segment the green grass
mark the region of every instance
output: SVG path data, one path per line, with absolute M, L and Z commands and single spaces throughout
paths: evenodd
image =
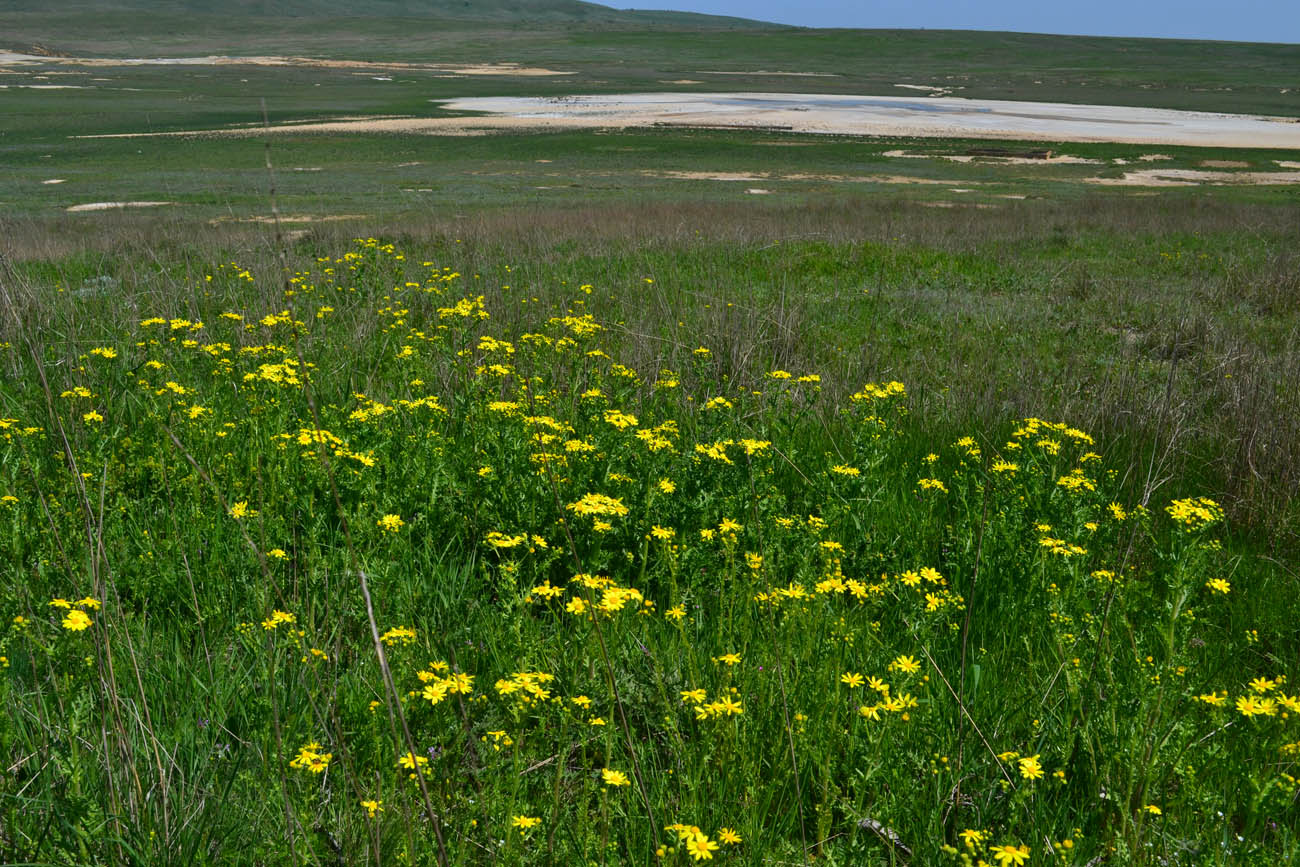
M 740 243 L 703 237 L 611 249 L 592 233 L 546 252 L 496 227 L 487 237 L 356 245 L 301 241 L 285 284 L 275 256 L 158 256 L 155 266 L 77 283 L 76 263 L 24 267 L 7 277 L 0 499 L 5 563 L 0 732 L 8 772 L 0 781 L 4 861 L 93 863 L 411 861 L 461 863 L 631 863 L 688 863 L 694 825 L 714 843 L 730 828 L 744 841 L 715 851 L 719 863 L 951 863 L 1007 845 L 1053 863 L 1291 864 L 1297 855 L 1294 707 L 1296 645 L 1294 571 L 1222 522 L 1222 512 L 1167 512 L 1170 501 L 1209 490 L 1195 473 L 1141 450 L 1173 439 L 1212 343 L 1137 344 L 1064 330 L 1059 310 L 1101 306 L 1076 279 L 1045 291 L 1014 264 L 1072 246 L 1100 282 L 1122 279 L 1128 255 L 1167 286 L 1206 287 L 1225 266 L 1200 257 L 1196 237 L 1012 240 L 999 254 L 863 242 Z M 1086 387 L 1089 375 L 1052 354 L 1075 352 L 1127 371 L 1126 386 L 1156 394 L 1148 440 Z M 967 367 L 985 384 L 992 420 L 974 423 L 960 411 L 968 385 L 941 388 L 923 373 Z M 1025 413 L 1012 385 L 1075 397 Z M 1222 256 L 1255 257 L 1256 238 L 1218 236 Z M 423 790 L 397 762 L 412 749 L 427 761 Z M 1077 429 L 1085 416 L 1119 429 Z M 968 851 L 961 831 L 984 834 Z
M 634 23 L 527 20 L 505 15 L 475 20 L 371 16 L 337 18 L 328 7 L 313 17 L 255 17 L 110 10 L 91 15 L 58 7 L 32 12 L 0 9 L 0 32 L 6 33 L 4 47 L 20 50 L 33 44 L 64 54 L 114 57 L 285 54 L 360 60 L 438 63 L 515 62 L 573 71 L 575 75 L 557 80 L 456 81 L 462 95 L 489 91 L 507 95 L 661 90 L 679 78 L 701 80 L 699 85 L 671 85 L 674 89 L 814 92 L 915 95 L 893 87 L 900 83 L 946 86 L 965 97 L 1140 106 L 1300 117 L 1300 98 L 1293 75 L 1300 53 L 1295 45 L 1059 36 L 931 30 L 820 30 L 746 25 L 729 19 L 665 18 Z M 820 74 L 794 78 L 770 73 L 793 72 Z M 718 71 L 751 73 L 744 76 L 707 74 Z
M 256 19 L 121 10 L 92 18 L 5 5 L 0 18 L 8 39 L 102 54 L 284 53 L 446 62 L 519 62 L 575 71 L 566 79 L 443 79 L 415 70 L 382 83 L 348 69 L 180 68 L 53 69 L 112 79 L 95 90 L 0 90 L 0 370 L 0 709 L 0 863 L 683 864 L 711 841 L 716 863 L 935 864 L 1029 864 L 1290 865 L 1300 860 L 1297 557 L 1300 553 L 1300 247 L 1294 187 L 1101 188 L 1088 182 L 1158 149 L 1179 169 L 1227 159 L 1268 171 L 1292 152 L 1062 144 L 1097 165 L 951 163 L 973 143 L 703 130 L 636 130 L 449 138 L 413 135 L 101 139 L 78 136 L 260 124 L 335 115 L 436 114 L 434 99 L 463 95 L 643 90 L 706 70 L 825 70 L 836 78 L 718 77 L 690 87 L 890 93 L 894 83 L 961 84 L 959 94 L 1299 114 L 1290 82 L 1296 47 L 976 34 L 735 29 L 737 22 L 654 18 L 654 32 L 628 32 L 625 14 L 549 3 L 537 16 L 595 16 L 583 27 L 497 18 L 502 6 L 475 5 L 476 19 Z M 76 203 L 174 201 L 156 210 L 71 213 Z M 680 171 L 750 174 L 745 182 L 680 178 Z

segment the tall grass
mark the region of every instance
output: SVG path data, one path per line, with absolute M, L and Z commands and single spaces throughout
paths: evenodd
M 1194 458 L 1216 448 L 1196 426 L 1229 316 L 1168 326 L 1168 340 L 1114 334 L 1113 378 L 1053 368 L 1062 308 L 1088 312 L 1091 280 L 1113 281 L 1112 296 L 1137 289 L 1112 272 L 1039 286 L 997 254 L 871 241 L 721 242 L 730 226 L 610 247 L 594 235 L 550 247 L 456 232 L 398 245 L 303 239 L 284 274 L 273 257 L 111 259 L 116 284 L 86 281 L 89 262 L 11 268 L 6 277 L 0 520 L 5 521 L 0 746 L 3 861 L 98 863 L 476 863 L 827 862 L 1292 863 L 1296 856 L 1295 572 L 1231 537 Z M 1166 284 L 1186 299 L 1218 270 L 1174 260 Z M 1045 260 L 1060 240 L 1013 239 Z M 1100 423 L 1117 404 L 1147 417 Z M 1279 390 L 1255 389 L 1250 400 L 1286 400 Z

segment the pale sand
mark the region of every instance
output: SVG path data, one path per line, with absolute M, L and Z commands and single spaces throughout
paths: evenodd
M 685 180 L 705 180 L 729 182 L 752 181 L 822 181 L 913 185 L 947 185 L 951 180 L 923 178 L 909 176 L 865 175 L 860 176 L 823 174 L 797 173 L 779 174 L 765 173 L 715 172 L 691 171 L 642 171 L 643 176 Z
M 477 117 L 393 118 L 302 123 L 272 126 L 269 131 L 295 133 L 412 133 L 438 135 L 480 135 L 493 131 L 619 128 L 660 125 L 696 127 L 779 127 L 793 132 L 875 136 L 1013 139 L 1041 141 L 1100 141 L 1191 146 L 1300 148 L 1300 124 L 1287 119 L 1124 107 L 961 99 L 949 97 L 916 98 L 802 94 L 651 93 L 640 94 L 552 97 L 489 97 L 434 101 L 448 110 L 486 113 Z M 261 135 L 267 130 L 252 127 L 165 133 L 139 133 L 85 138 L 160 135 Z M 1151 161 L 1163 155 L 1148 154 L 1141 158 Z
M 1199 167 L 1208 168 L 1249 168 L 1252 164 L 1246 161 L 1234 160 L 1203 160 L 1198 163 Z
M 177 203 L 164 201 L 130 201 L 128 202 L 95 202 L 71 206 L 65 209 L 69 212 L 85 212 L 129 208 L 156 207 L 172 205 Z
M 564 122 L 577 126 L 627 127 L 657 124 L 787 127 L 792 131 L 867 135 L 1008 138 L 1042 141 L 1096 141 L 1203 146 L 1300 148 L 1300 124 L 1290 119 L 1139 108 L 933 97 L 920 101 L 905 97 L 754 93 L 748 94 L 652 93 L 640 94 L 571 96 L 559 98 L 487 97 L 444 101 L 444 108 L 509 116 L 524 121 Z
M 284 215 L 279 217 L 279 222 L 297 224 L 367 219 L 372 215 L 364 214 L 340 214 L 323 216 L 305 215 Z M 245 217 L 220 217 L 208 221 L 211 226 L 229 222 L 242 223 L 273 224 L 277 221 L 274 216 L 256 215 Z
M 66 182 L 66 179 L 58 178 L 53 178 L 40 182 L 44 185 L 48 185 L 61 184 Z
M 356 69 L 380 71 L 431 70 L 454 75 L 544 77 L 571 75 L 575 73 L 536 67 L 523 67 L 513 63 L 452 65 L 431 63 L 376 62 L 348 60 L 337 60 L 291 56 L 236 56 L 214 55 L 198 57 L 148 58 L 52 57 L 0 51 L 0 66 L 57 64 L 93 67 L 166 66 L 238 66 L 309 67 L 339 69 Z
M 948 209 L 959 208 L 971 208 L 984 210 L 997 208 L 997 205 L 982 203 L 958 203 L 946 201 L 932 201 L 930 202 L 917 202 L 917 204 L 923 207 Z
M 734 76 L 773 76 L 796 77 L 839 77 L 839 74 L 790 71 L 757 70 L 751 71 L 718 71 L 700 70 L 695 74 Z
M 1042 159 L 1011 156 L 987 156 L 939 154 L 918 154 L 900 150 L 884 151 L 883 156 L 893 158 L 928 159 L 943 159 L 954 162 L 967 163 L 977 161 L 1013 165 L 1060 165 L 1064 164 L 1091 165 L 1103 164 L 1103 160 L 1092 159 L 1069 155 L 1060 155 Z
M 1241 172 L 1207 171 L 1191 169 L 1144 169 L 1125 173 L 1121 178 L 1091 178 L 1083 179 L 1088 183 L 1107 186 L 1145 186 L 1150 187 L 1173 186 L 1191 186 L 1203 184 L 1218 185 L 1291 185 L 1300 184 L 1300 171 L 1286 172 Z

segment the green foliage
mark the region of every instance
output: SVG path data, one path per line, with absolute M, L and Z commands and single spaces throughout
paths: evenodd
M 736 355 L 724 331 L 706 333 L 712 301 L 682 312 L 705 337 L 652 340 L 615 313 L 629 296 L 663 302 L 674 291 L 656 277 L 570 272 L 526 262 L 471 269 L 456 245 L 425 258 L 370 238 L 263 278 L 236 259 L 195 271 L 188 291 L 130 306 L 48 293 L 12 315 L 25 326 L 6 333 L 0 451 L 0 553 L 13 578 L 1 588 L 0 860 L 61 863 L 422 862 L 530 864 L 801 861 L 803 853 L 831 864 L 972 862 L 1269 864 L 1295 857 L 1298 744 L 1294 573 L 1224 536 L 1225 511 L 1213 500 L 1127 479 L 1128 453 L 1068 423 L 1012 417 L 953 434 L 909 388 L 846 362 L 815 367 L 771 342 Z M 814 288 L 843 270 L 838 249 L 809 244 L 780 266 Z M 940 284 L 979 268 L 937 253 L 912 258 Z M 863 249 L 861 270 L 889 254 Z

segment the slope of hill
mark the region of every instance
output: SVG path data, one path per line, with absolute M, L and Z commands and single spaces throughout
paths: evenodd
M 578 0 L 229 0 L 218 13 L 195 0 L 0 0 L 0 50 L 111 58 L 282 55 L 351 60 L 460 64 L 511 63 L 569 71 L 569 75 L 526 81 L 457 82 L 454 93 L 424 85 L 419 102 L 442 95 L 545 95 L 678 89 L 914 95 L 945 93 L 960 97 L 1147 107 L 1300 117 L 1300 45 L 1064 36 L 1000 32 L 791 28 L 742 19 L 678 13 L 622 10 Z M 164 86 L 143 74 L 129 86 L 145 88 Z M 403 101 L 384 110 L 410 112 L 416 104 Z
M 274 18 L 437 19 L 455 22 L 502 25 L 544 25 L 615 28 L 694 29 L 766 29 L 783 27 L 749 19 L 680 12 L 623 10 L 580 0 L 368 0 L 362 4 L 347 0 L 231 0 L 220 5 L 219 18 Z M 37 13 L 50 16 L 131 14 L 168 17 L 175 16 L 219 17 L 212 4 L 201 0 L 109 0 L 95 3 L 84 0 L 0 0 L 0 15 L 11 13 Z

